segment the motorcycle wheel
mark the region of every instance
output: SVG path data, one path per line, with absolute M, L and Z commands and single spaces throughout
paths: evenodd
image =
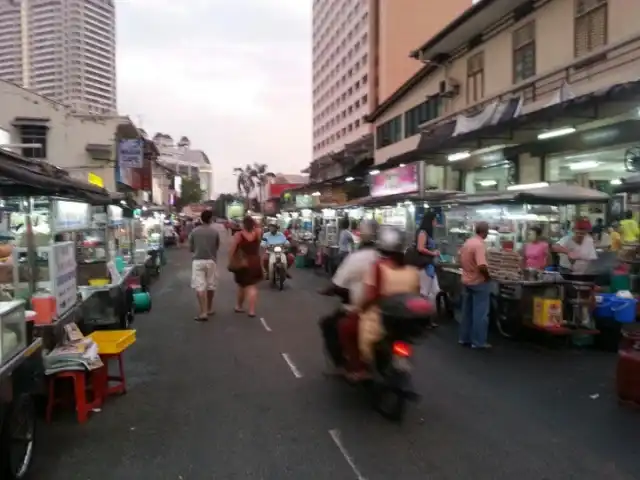
M 407 398 L 401 393 L 393 389 L 377 386 L 374 389 L 374 406 L 375 410 L 388 420 L 400 423 L 404 420 L 406 410 Z
M 6 411 L 4 423 L 2 430 L 0 446 L 0 478 L 7 480 L 20 480 L 26 478 L 32 462 L 35 443 L 36 423 L 35 407 L 29 394 L 20 394 Z
M 279 272 L 279 289 L 281 292 L 284 288 L 284 284 L 286 279 L 286 275 L 283 268 L 281 268 Z

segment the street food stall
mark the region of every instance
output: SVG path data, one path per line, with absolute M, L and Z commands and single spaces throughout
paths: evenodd
M 439 272 L 440 286 L 453 313 L 459 317 L 461 302 L 460 270 L 457 263 L 457 253 L 460 246 L 475 230 L 475 225 L 480 221 L 488 222 L 490 230 L 486 240 L 490 273 L 494 283 L 492 313 L 501 334 L 507 337 L 517 337 L 528 327 L 558 335 L 587 334 L 597 333 L 591 313 L 596 274 L 593 269 L 582 274 L 523 270 L 524 262 L 519 253 L 526 242 L 529 230 L 533 225 L 540 226 L 548 243 L 556 243 L 563 235 L 562 225 L 578 211 L 579 205 L 607 203 L 609 196 L 601 192 L 573 185 L 557 184 L 525 191 L 519 190 L 490 195 L 484 194 L 461 195 L 443 205 L 445 234 L 442 249 L 445 254 L 445 262 Z
M 54 344 L 63 324 L 80 320 L 77 307 L 78 303 L 76 257 L 76 244 L 52 235 L 53 226 L 74 223 L 73 214 L 65 218 L 64 209 L 55 209 L 56 202 L 75 201 L 81 204 L 94 204 L 108 201 L 109 196 L 105 190 L 69 178 L 67 174 L 53 166 L 31 161 L 11 152 L 0 150 L 0 230 L 3 243 L 0 270 L 1 295 L 0 300 L 0 456 L 0 477 L 4 479 L 25 478 L 34 453 L 36 419 L 32 395 L 40 387 L 41 358 L 40 351 L 44 344 Z M 77 213 L 81 209 L 70 209 Z

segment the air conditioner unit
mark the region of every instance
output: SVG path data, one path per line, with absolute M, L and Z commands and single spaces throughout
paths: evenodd
M 461 86 L 459 81 L 452 77 L 447 77 L 446 79 L 440 82 L 439 92 L 439 96 L 445 98 L 453 98 L 460 94 Z

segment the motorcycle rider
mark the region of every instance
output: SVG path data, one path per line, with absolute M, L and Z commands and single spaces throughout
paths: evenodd
M 340 265 L 333 278 L 330 286 L 319 293 L 327 295 L 336 295 L 345 301 L 345 305 L 320 320 L 320 326 L 328 354 L 341 374 L 346 364 L 340 342 L 339 323 L 348 315 L 358 315 L 357 305 L 364 303 L 366 296 L 366 292 L 364 280 L 379 258 L 379 254 L 376 248 L 376 243 L 379 227 L 375 220 L 364 220 L 360 226 L 360 236 L 361 240 L 359 249 L 349 254 Z
M 261 244 L 263 248 L 278 246 L 286 247 L 289 246 L 289 242 L 286 237 L 279 229 L 275 222 L 270 222 L 268 226 L 269 231 L 264 233 Z M 265 251 L 263 258 L 263 269 L 265 273 L 265 278 L 271 269 L 270 262 L 276 263 L 275 253 L 271 261 L 271 256 L 268 251 Z M 289 255 L 280 252 L 281 261 L 287 266 L 286 274 L 289 279 L 290 277 L 289 268 L 293 262 Z

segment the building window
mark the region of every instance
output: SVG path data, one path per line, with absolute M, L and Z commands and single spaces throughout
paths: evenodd
M 607 42 L 607 0 L 576 0 L 575 36 L 575 56 L 578 57 L 589 53 L 600 47 L 604 46 Z
M 24 125 L 19 127 L 20 131 L 21 143 L 26 144 L 41 145 L 38 147 L 26 147 L 22 149 L 22 155 L 27 158 L 32 158 L 43 159 L 47 158 L 47 133 L 48 129 L 46 126 L 34 125 Z
M 467 103 L 473 103 L 482 99 L 484 95 L 484 56 L 482 51 L 468 58 L 467 71 Z
M 398 142 L 402 139 L 402 116 L 399 115 L 376 128 L 376 140 L 377 148 L 381 148 L 392 144 Z
M 410 137 L 419 133 L 419 126 L 424 123 L 434 119 L 440 116 L 441 106 L 441 100 L 437 97 L 426 101 L 419 105 L 409 110 L 405 114 L 405 119 L 404 123 L 405 127 L 404 132 L 404 138 Z
M 535 25 L 534 21 L 530 23 L 518 29 L 513 32 L 513 79 L 514 83 L 518 83 L 536 75 L 536 62 Z

